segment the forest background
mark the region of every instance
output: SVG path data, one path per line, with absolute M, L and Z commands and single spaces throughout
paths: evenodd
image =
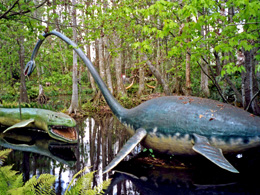
M 0 103 L 15 102 L 30 102 L 37 101 L 43 104 L 49 104 L 58 109 L 68 109 L 70 114 L 90 105 L 100 104 L 101 94 L 83 63 L 72 49 L 58 38 L 48 37 L 41 47 L 36 60 L 36 72 L 26 79 L 23 74 L 23 70 L 30 57 L 37 40 L 43 38 L 42 33 L 54 30 L 61 32 L 76 42 L 91 60 L 112 93 L 123 105 L 131 107 L 132 100 L 140 100 L 152 93 L 156 93 L 168 95 L 191 95 L 214 99 L 240 106 L 256 115 L 260 115 L 259 99 L 260 61 L 259 39 L 260 35 L 260 0 L 167 0 L 123 0 L 119 1 L 109 0 L 0 0 Z M 69 95 L 69 100 L 61 97 Z

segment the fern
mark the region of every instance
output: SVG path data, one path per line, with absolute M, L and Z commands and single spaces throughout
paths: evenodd
M 102 191 L 107 188 L 109 186 L 110 182 L 110 180 L 105 181 L 101 184 L 97 186 L 92 189 L 91 187 L 93 179 L 94 172 L 90 172 L 78 178 L 76 183 L 71 187 L 72 184 L 78 175 L 79 175 L 86 170 L 87 166 L 83 169 L 75 174 L 65 192 L 64 195 L 77 195 L 82 194 L 82 195 L 86 194 L 91 195 L 101 194 L 105 193 Z
M 25 185 L 19 188 L 7 191 L 12 195 L 19 195 L 17 194 L 26 195 L 33 195 L 35 194 L 40 195 L 44 194 L 45 195 L 55 195 L 55 190 L 53 186 L 55 181 L 55 176 L 48 174 L 41 174 L 37 180 L 35 175 L 30 180 L 25 183 Z
M 0 195 L 4 195 L 8 194 L 13 195 L 55 195 L 55 190 L 54 186 L 55 180 L 55 176 L 48 174 L 41 174 L 37 179 L 35 175 L 28 181 L 23 185 L 23 178 L 22 174 L 17 174 L 17 171 L 12 170 L 12 164 L 7 166 L 0 166 Z M 85 171 L 87 167 L 86 167 L 74 175 L 70 183 L 65 192 L 65 195 L 73 195 L 86 194 L 90 195 L 103 194 L 103 190 L 107 188 L 110 184 L 110 180 L 104 182 L 98 186 L 97 186 L 92 189 L 92 184 L 94 172 L 88 173 L 80 177 L 76 180 L 77 177 Z M 0 157 L 2 163 L 5 160 L 7 156 L 12 150 L 11 149 L 8 149 L 0 151 Z M 76 181 L 74 185 L 72 184 Z
M 4 161 L 12 150 L 13 149 L 4 149 L 6 150 L 1 150 L 0 153 L 0 167 L 2 165 Z
M 72 187 L 72 188 L 70 192 L 68 191 L 76 178 L 76 177 L 85 171 L 87 167 L 85 167 L 85 168 L 81 170 L 73 176 L 73 177 L 66 190 L 64 194 L 66 195 L 69 194 L 73 194 L 75 193 L 71 191 L 76 191 L 77 191 L 76 187 L 77 189 L 77 186 Z
M 99 185 L 94 187 L 93 191 L 92 189 L 93 193 L 94 194 L 102 194 L 105 192 L 103 190 L 107 189 L 111 182 L 111 180 L 105 180 L 107 181 L 102 181 L 104 182 Z M 88 194 L 87 192 L 86 194 Z
M 0 179 L 1 177 L 0 184 L 0 195 L 6 195 L 9 190 L 21 187 L 23 184 L 23 179 L 22 174 L 16 174 L 19 172 L 12 170 L 12 165 L 8 165 L 10 166 L 1 166 L 0 169 Z M 7 155 L 13 150 L 9 149 L 4 150 L 0 151 L 0 159 L 1 165 L 7 157 Z

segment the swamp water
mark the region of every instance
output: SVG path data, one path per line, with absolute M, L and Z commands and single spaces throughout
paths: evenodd
M 162 160 L 157 160 L 162 158 L 150 152 L 143 153 L 140 145 L 122 162 L 116 168 L 117 172 L 110 172 L 102 176 L 102 169 L 109 163 L 124 144 L 128 137 L 125 128 L 115 117 L 110 114 L 102 114 L 104 115 L 78 121 L 79 143 L 73 145 L 60 142 L 49 138 L 47 134 L 41 133 L 26 129 L 20 129 L 4 134 L 1 132 L 5 129 L 0 129 L 0 149 L 11 148 L 14 150 L 9 156 L 4 165 L 9 165 L 14 164 L 13 169 L 21 172 L 24 176 L 24 180 L 27 180 L 34 175 L 39 175 L 43 173 L 49 173 L 57 176 L 55 186 L 57 194 L 63 194 L 72 178 L 75 173 L 88 166 L 88 171 L 96 171 L 93 180 L 93 185 L 99 184 L 108 178 L 112 178 L 111 183 L 106 192 L 108 194 L 145 194 L 207 194 L 260 194 L 259 175 L 260 177 L 260 148 L 255 149 L 241 154 L 235 154 L 227 156 L 230 161 L 241 173 L 237 174 L 230 173 L 219 168 L 200 156 L 190 157 L 167 156 Z

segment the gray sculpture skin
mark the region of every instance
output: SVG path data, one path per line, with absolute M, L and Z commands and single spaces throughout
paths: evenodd
M 245 149 L 260 146 L 260 118 L 249 113 L 239 108 L 226 104 L 217 101 L 195 97 L 173 96 L 165 97 L 161 97 L 147 101 L 138 106 L 131 109 L 124 109 L 112 95 L 99 75 L 93 65 L 80 48 L 72 41 L 61 33 L 52 31 L 43 35 L 45 38 L 51 35 L 57 36 L 68 44 L 73 46 L 73 48 L 81 58 L 88 68 L 95 80 L 112 111 L 123 124 L 128 127 L 129 132 L 132 136 L 126 143 L 118 154 L 103 171 L 104 174 L 112 169 L 139 143 L 147 147 L 159 152 L 171 154 L 188 154 L 192 155 L 198 153 L 202 155 L 220 167 L 234 173 L 239 173 L 226 159 L 221 152 L 227 153 L 240 152 Z M 25 75 L 30 75 L 35 67 L 34 59 L 40 46 L 45 39 L 38 41 L 35 47 L 30 61 L 26 66 L 24 71 Z

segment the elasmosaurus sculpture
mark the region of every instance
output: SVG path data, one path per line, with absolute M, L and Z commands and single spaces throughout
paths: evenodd
M 76 128 L 76 123 L 74 119 L 67 115 L 63 113 L 55 112 L 50 110 L 35 108 L 6 108 L 0 107 L 0 125 L 8 126 L 4 133 L 11 130 L 19 128 L 28 127 L 35 128 L 43 131 L 49 134 L 49 136 L 55 139 L 69 143 L 77 143 L 78 139 Z
M 202 155 L 220 167 L 237 174 L 238 170 L 233 167 L 222 154 L 222 151 L 226 153 L 239 152 L 246 149 L 258 146 L 260 145 L 260 118 L 249 113 L 239 108 L 213 100 L 196 97 L 175 96 L 161 97 L 147 101 L 131 109 L 127 109 L 121 106 L 108 89 L 91 62 L 77 45 L 66 36 L 56 31 L 52 31 L 43 35 L 44 38 L 53 35 L 58 37 L 73 47 L 73 48 L 81 58 L 88 68 L 95 80 L 111 110 L 124 125 L 128 127 L 129 132 L 132 136 L 126 143 L 117 155 L 102 172 L 105 173 L 114 168 L 137 144 L 141 142 L 145 147 L 154 149 L 156 151 L 172 154 L 188 154 L 192 155 L 198 153 Z M 43 39 L 38 41 L 34 49 L 30 60 L 27 64 L 24 71 L 25 75 L 30 75 L 35 67 L 35 63 L 34 59 L 44 39 Z

